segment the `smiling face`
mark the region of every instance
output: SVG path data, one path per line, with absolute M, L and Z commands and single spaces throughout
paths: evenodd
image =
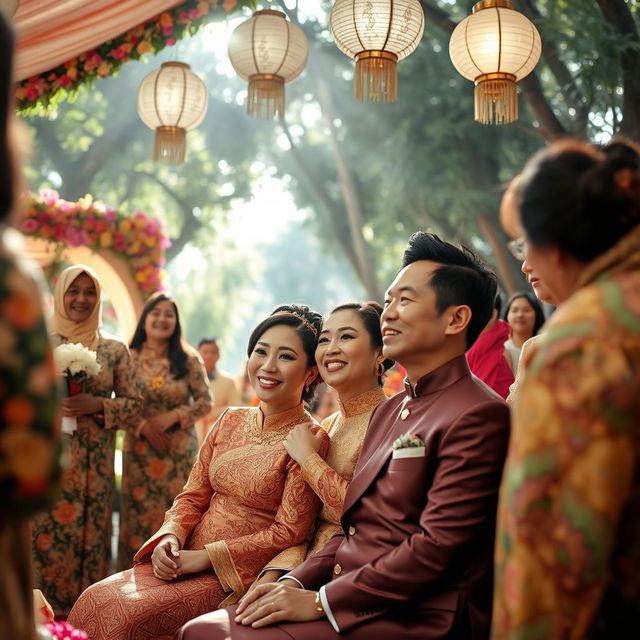
M 354 310 L 341 310 L 333 313 L 324 320 L 316 351 L 316 361 L 322 379 L 337 391 L 343 401 L 377 386 L 377 363 L 381 355 L 381 348 L 372 347 L 371 337 L 359 314 Z
M 258 397 L 268 408 L 271 413 L 281 412 L 298 405 L 301 401 L 304 387 L 315 379 L 317 371 L 315 366 L 309 368 L 308 360 L 298 333 L 294 328 L 286 325 L 275 325 L 266 330 L 258 339 L 248 361 L 247 370 L 251 384 Z
M 93 280 L 86 273 L 82 273 L 74 279 L 66 291 L 63 298 L 64 309 L 68 318 L 74 322 L 80 323 L 88 319 L 91 315 L 98 301 L 98 294 Z
M 144 327 L 147 338 L 157 341 L 168 342 L 175 330 L 177 323 L 177 315 L 173 303 L 168 300 L 162 300 L 155 305 L 149 312 L 146 317 Z
M 441 265 L 432 261 L 420 260 L 409 265 L 400 271 L 388 289 L 385 299 L 385 307 L 381 317 L 384 357 L 393 359 L 407 369 L 409 378 L 415 382 L 423 374 L 458 354 L 449 352 L 454 345 L 450 345 L 449 336 L 454 335 L 459 336 L 459 353 L 465 353 L 464 334 L 468 322 L 460 324 L 455 320 L 461 307 L 450 307 L 439 314 L 437 308 L 435 291 L 429 284 L 430 278 Z
M 507 321 L 515 334 L 525 339 L 532 337 L 536 318 L 535 310 L 529 301 L 525 297 L 515 298 L 511 304 L 507 313 Z

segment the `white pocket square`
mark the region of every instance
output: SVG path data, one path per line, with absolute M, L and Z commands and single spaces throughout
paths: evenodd
M 393 450 L 392 459 L 401 458 L 405 458 L 424 457 L 426 454 L 426 447 L 422 446 L 423 447 L 407 447 Z

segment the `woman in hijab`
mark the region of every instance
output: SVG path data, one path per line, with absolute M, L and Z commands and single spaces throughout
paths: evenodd
M 1 637 L 31 640 L 35 638 L 31 592 L 31 555 L 28 519 L 51 500 L 59 470 L 56 379 L 40 296 L 42 275 L 23 259 L 20 234 L 11 227 L 15 205 L 14 198 L 19 189 L 19 163 L 14 151 L 21 146 L 12 140 L 16 124 L 13 112 L 11 73 L 14 34 L 0 13 L 0 309 L 0 424 L 0 589 Z
M 63 473 L 61 495 L 50 511 L 36 518 L 33 527 L 33 547 L 36 583 L 50 601 L 57 615 L 66 615 L 81 592 L 90 585 L 106 577 L 109 569 L 114 478 L 115 429 L 132 427 L 139 416 L 139 400 L 136 396 L 131 356 L 125 343 L 103 337 L 100 333 L 101 299 L 100 283 L 95 273 L 88 266 L 76 265 L 62 271 L 54 291 L 54 314 L 51 325 L 54 346 L 66 343 L 79 343 L 96 352 L 101 371 L 83 381 L 81 393 L 65 399 L 62 404 L 62 415 L 77 418 L 77 430 L 69 436 L 64 436 L 69 450 L 67 467 Z

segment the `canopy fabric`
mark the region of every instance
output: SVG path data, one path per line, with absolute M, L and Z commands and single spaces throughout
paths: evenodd
M 94 48 L 162 12 L 181 4 L 184 0 L 22 0 L 14 17 L 17 38 L 15 79 L 19 81 L 47 71 L 88 50 Z

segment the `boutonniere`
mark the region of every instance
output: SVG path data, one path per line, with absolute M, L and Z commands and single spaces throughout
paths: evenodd
M 425 442 L 417 434 L 407 433 L 402 435 L 393 442 L 392 449 L 393 451 L 392 458 L 424 457 L 426 452 Z

